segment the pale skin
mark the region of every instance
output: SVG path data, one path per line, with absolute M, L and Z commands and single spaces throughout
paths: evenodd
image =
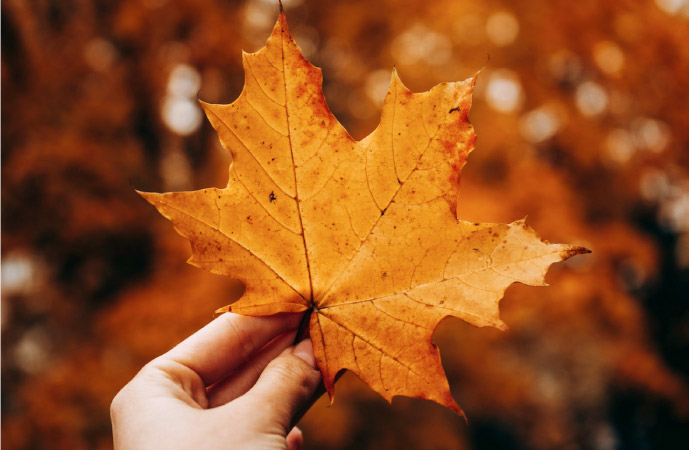
M 303 442 L 301 431 L 293 425 L 313 402 L 317 388 L 322 384 L 321 375 L 316 366 L 311 341 L 307 339 L 294 346 L 295 335 L 300 319 L 300 314 L 284 314 L 268 317 L 250 317 L 227 313 L 220 316 L 171 350 L 147 364 L 116 396 L 110 406 L 115 449 L 300 449 Z

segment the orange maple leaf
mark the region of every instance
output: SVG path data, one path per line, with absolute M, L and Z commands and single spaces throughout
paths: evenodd
M 394 72 L 378 128 L 361 142 L 354 141 L 330 111 L 323 96 L 321 71 L 304 58 L 288 30 L 282 10 L 265 48 L 253 54 L 244 54 L 245 86 L 238 99 L 230 105 L 203 104 L 207 116 L 233 158 L 227 188 L 158 194 L 141 192 L 192 244 L 191 264 L 242 280 L 247 288 L 241 300 L 221 310 L 256 316 L 290 312 L 310 313 L 309 327 L 315 354 L 327 391 L 333 399 L 335 375 L 343 369 L 350 370 L 390 402 L 397 395 L 430 399 L 463 415 L 452 395 L 431 335 L 440 321 L 450 315 L 476 326 L 506 327 L 499 317 L 498 302 L 511 282 L 542 286 L 549 265 L 587 250 L 580 247 L 545 242 L 522 220 L 509 224 L 477 224 L 458 220 L 456 212 L 460 172 L 475 144 L 475 135 L 467 116 L 476 77 L 460 82 L 439 84 L 426 93 L 411 93 Z

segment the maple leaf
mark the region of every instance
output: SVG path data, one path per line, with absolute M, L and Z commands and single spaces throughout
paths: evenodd
M 265 48 L 253 54 L 244 54 L 245 86 L 238 99 L 230 105 L 202 104 L 222 143 L 232 155 L 228 185 L 223 189 L 210 188 L 192 192 L 140 193 L 174 224 L 177 231 L 192 242 L 191 264 L 241 280 L 246 286 L 242 299 L 220 310 L 258 316 L 300 311 L 310 315 L 309 330 L 326 389 L 333 399 L 335 377 L 343 368 L 351 371 L 390 402 L 397 395 L 430 399 L 463 415 L 450 391 L 432 335 L 439 322 L 447 316 L 456 316 L 475 326 L 506 327 L 499 317 L 498 302 L 511 282 L 542 286 L 549 265 L 588 250 L 581 247 L 545 242 L 522 220 L 509 224 L 478 224 L 457 220 L 457 202 L 460 172 L 475 144 L 475 135 L 468 117 L 476 77 L 460 82 L 438 84 L 428 92 L 416 94 L 406 89 L 394 71 L 378 128 L 359 143 L 353 139 L 331 113 L 322 95 L 322 72 L 305 60 L 289 32 L 282 10 Z

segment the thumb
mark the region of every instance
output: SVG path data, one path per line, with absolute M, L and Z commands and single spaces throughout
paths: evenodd
M 262 419 L 266 421 L 268 426 L 278 426 L 283 429 L 285 435 L 290 430 L 297 415 L 303 413 L 315 399 L 313 394 L 321 383 L 321 375 L 316 365 L 311 339 L 305 339 L 295 346 L 285 350 L 266 367 L 256 383 L 245 395 L 245 400 L 264 411 Z

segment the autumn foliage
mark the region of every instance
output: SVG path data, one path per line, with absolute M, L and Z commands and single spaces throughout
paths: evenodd
M 192 244 L 190 264 L 241 280 L 246 286 L 241 300 L 221 310 L 256 316 L 298 312 L 307 314 L 316 359 L 332 401 L 336 374 L 347 368 L 389 401 L 398 395 L 430 399 L 462 414 L 451 393 L 431 334 L 443 318 L 454 315 L 476 326 L 508 327 L 499 319 L 498 302 L 508 286 L 515 282 L 541 286 L 549 264 L 589 251 L 581 247 L 544 243 L 523 219 L 508 225 L 458 222 L 457 205 L 460 172 L 477 140 L 468 117 L 475 80 L 438 85 L 424 94 L 412 94 L 395 73 L 384 101 L 380 126 L 360 143 L 353 140 L 331 113 L 321 91 L 321 71 L 306 61 L 290 34 L 285 15 L 282 10 L 265 48 L 254 54 L 244 54 L 245 86 L 238 100 L 229 105 L 204 105 L 207 115 L 233 159 L 227 188 L 162 194 L 142 193 Z

